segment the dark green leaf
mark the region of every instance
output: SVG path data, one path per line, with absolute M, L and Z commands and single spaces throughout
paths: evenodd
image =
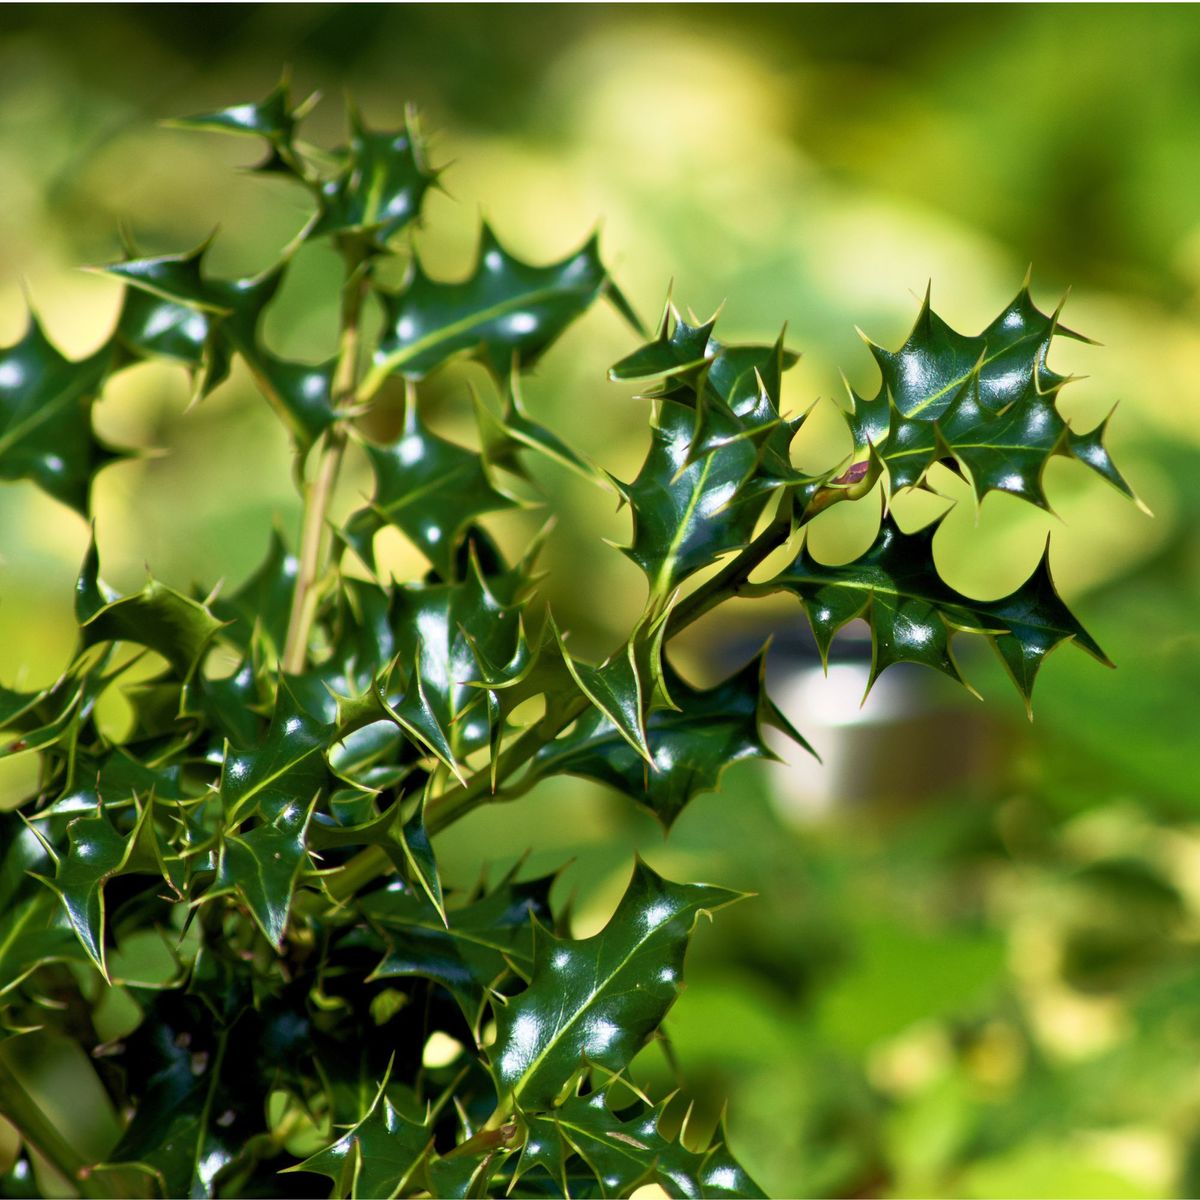
M 792 565 L 770 582 L 753 591 L 789 590 L 800 599 L 824 656 L 836 631 L 853 619 L 861 616 L 871 628 L 873 643 L 871 682 L 887 667 L 899 662 L 919 662 L 962 680 L 949 646 L 954 630 L 986 634 L 1028 703 L 1038 669 L 1047 654 L 1061 642 L 1072 639 L 1103 663 L 1108 659 L 1058 596 L 1049 572 L 1048 546 L 1035 572 L 1015 591 L 999 600 L 977 601 L 952 590 L 938 575 L 932 553 L 937 524 L 905 535 L 889 516 L 885 518 L 875 541 L 857 560 L 836 567 L 817 562 L 804 544 Z
M 332 1144 L 288 1170 L 323 1174 L 334 1181 L 334 1194 L 364 1200 L 388 1200 L 403 1193 L 426 1157 L 432 1140 L 430 1127 L 406 1119 L 386 1096 L 385 1085 L 380 1087 L 371 1106 L 355 1126 Z
M 636 480 L 627 485 L 619 485 L 634 514 L 633 544 L 624 552 L 648 575 L 652 599 L 661 606 L 687 576 L 715 562 L 721 554 L 746 546 L 771 494 L 770 486 L 754 478 L 760 455 L 752 440 L 738 437 L 736 419 L 714 405 L 705 410 L 705 428 L 714 439 L 724 430 L 730 437 L 696 459 L 691 452 L 697 432 L 696 410 L 664 398 L 653 426 L 651 449 Z
M 227 827 L 233 828 L 256 812 L 270 825 L 281 820 L 280 828 L 294 830 L 302 826 L 314 797 L 328 788 L 329 776 L 325 755 L 334 734 L 334 728 L 317 720 L 304 710 L 286 682 L 281 682 L 269 728 L 260 742 L 251 751 L 226 753 L 219 789 Z
M 763 1197 L 763 1193 L 730 1154 L 722 1139 L 697 1152 L 689 1149 L 679 1140 L 666 1140 L 658 1129 L 665 1105 L 654 1108 L 639 1103 L 633 1113 L 619 1117 L 609 1109 L 607 1093 L 602 1091 L 585 1096 L 574 1096 L 548 1115 L 529 1118 L 527 1138 L 518 1170 L 523 1171 L 537 1165 L 545 1167 L 563 1187 L 564 1195 L 573 1196 L 568 1180 L 568 1164 L 572 1155 L 578 1155 L 594 1176 L 603 1198 L 627 1196 L 642 1183 L 655 1182 L 671 1196 L 685 1200 L 731 1197 Z
M 163 656 L 184 679 L 193 672 L 222 623 L 206 606 L 150 578 L 139 593 L 123 597 L 116 596 L 99 580 L 99 558 L 94 539 L 89 546 L 76 587 L 76 614 L 85 647 L 107 642 L 126 642 L 148 647 Z
M 527 977 L 533 966 L 533 917 L 546 922 L 550 917 L 548 894 L 554 875 L 518 884 L 508 879 L 483 898 L 448 911 L 445 920 L 422 893 L 397 881 L 362 898 L 357 907 L 382 936 L 386 954 L 372 973 L 372 978 L 426 977 L 444 986 L 456 1000 L 472 1028 L 480 1021 L 486 992 L 514 970 Z
M 132 831 L 122 836 L 102 811 L 93 816 L 78 816 L 67 825 L 68 851 L 57 861 L 54 881 L 43 880 L 60 898 L 73 928 L 89 957 L 107 979 L 105 939 L 105 909 L 104 886 L 113 877 L 126 869 L 134 850 L 142 824 L 150 810 L 144 806 Z
M 266 937 L 277 948 L 281 950 L 297 878 L 303 865 L 309 861 L 306 846 L 306 832 L 316 801 L 315 794 L 306 805 L 298 801 L 282 807 L 271 817 L 243 833 L 228 833 L 223 842 L 216 883 L 218 889 L 236 888 L 247 904 Z
M 783 730 L 808 748 L 768 697 L 763 682 L 764 656 L 760 656 L 729 678 L 709 689 L 695 689 L 666 665 L 666 688 L 676 707 L 653 708 L 645 724 L 652 767 L 631 746 L 625 736 L 596 708 L 582 715 L 571 730 L 550 743 L 538 754 L 534 768 L 538 774 L 567 773 L 596 779 L 621 791 L 669 826 L 695 795 L 717 789 L 726 766 L 748 757 L 776 757 L 763 741 L 763 726 L 772 725 Z
M 97 472 L 120 455 L 97 438 L 91 424 L 91 407 L 113 360 L 109 345 L 76 363 L 66 359 L 47 338 L 32 311 L 25 336 L 11 346 L 0 348 L 0 480 L 30 479 L 53 497 L 84 515 L 89 511 L 89 485 Z
M 557 937 L 539 925 L 535 927 L 533 976 L 528 989 L 496 1007 L 497 1037 L 488 1054 L 501 1091 L 523 1110 L 547 1108 L 588 1062 L 616 1072 L 624 1069 L 657 1028 L 679 992 L 685 950 L 698 914 L 718 909 L 739 898 L 738 893 L 703 884 L 678 885 L 663 879 L 639 860 L 628 889 L 608 925 L 593 937 L 577 941 Z
M 395 526 L 423 552 L 444 579 L 454 579 L 456 554 L 463 532 L 483 513 L 512 507 L 515 501 L 497 489 L 477 454 L 430 432 L 420 420 L 415 402 L 410 396 L 402 439 L 390 446 L 365 445 L 377 480 L 372 504 L 351 515 L 341 535 L 367 565 L 374 569 L 374 535 L 388 524 Z
M 426 275 L 419 261 L 415 262 L 410 280 L 399 293 L 382 295 L 385 312 L 385 330 L 361 393 L 372 396 L 387 375 L 398 373 L 409 379 L 421 379 L 455 355 L 468 354 L 479 358 L 501 381 L 507 377 L 515 357 L 526 368 L 604 291 L 615 292 L 600 260 L 595 237 L 579 251 L 556 263 L 541 268 L 522 263 L 502 247 L 488 226 L 483 225 L 475 269 L 460 283 L 439 282 Z
M 881 370 L 884 387 L 903 416 L 935 420 L 950 407 L 952 400 L 972 375 L 978 376 L 980 404 L 991 413 L 1002 411 L 1023 393 L 1032 375 L 1039 390 L 1047 393 L 1065 381 L 1046 366 L 1046 357 L 1055 334 L 1087 340 L 1058 324 L 1058 312 L 1048 316 L 1034 306 L 1026 284 L 1008 306 L 979 336 L 967 336 L 955 332 L 932 311 L 928 292 L 914 326 L 903 346 L 895 353 L 866 341 Z
M 437 176 L 426 168 L 422 143 L 411 110 L 404 129 L 393 131 L 368 130 L 356 110 L 351 109 L 352 137 L 337 177 L 321 184 L 318 191 L 319 212 L 306 236 L 358 233 L 368 234 L 380 245 L 418 218 L 424 195 Z

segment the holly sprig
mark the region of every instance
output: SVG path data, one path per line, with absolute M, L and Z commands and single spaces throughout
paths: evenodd
M 78 363 L 60 354 L 33 316 L 26 336 L 0 353 L 0 479 L 30 481 L 86 518 L 95 474 L 123 456 L 94 434 L 91 407 L 117 373 L 148 358 L 179 364 L 207 396 L 239 357 L 291 435 L 305 511 L 296 543 L 265 529 L 266 557 L 238 592 L 185 595 L 153 580 L 126 596 L 105 585 L 93 540 L 75 591 L 79 648 L 54 686 L 34 693 L 0 687 L 0 753 L 40 757 L 39 787 L 17 811 L 0 813 L 0 1012 L 8 1038 L 55 1021 L 65 994 L 119 985 L 138 1001 L 142 1021 L 108 1056 L 127 1127 L 105 1163 L 82 1162 L 13 1074 L 0 1073 L 0 1112 L 85 1195 L 286 1193 L 285 1170 L 329 1177 L 335 1196 L 625 1195 L 651 1181 L 673 1196 L 759 1196 L 718 1132 L 703 1143 L 679 1132 L 673 1109 L 640 1093 L 629 1070 L 675 1003 L 695 922 L 741 897 L 717 886 L 666 881 L 640 861 L 610 923 L 580 940 L 551 900 L 552 879 L 507 878 L 466 892 L 445 885 L 438 870 L 436 836 L 483 805 L 512 801 L 554 774 L 584 775 L 624 794 L 667 827 L 736 760 L 769 757 L 768 726 L 807 745 L 767 694 L 761 654 L 710 688 L 695 686 L 670 659 L 672 639 L 733 596 L 795 595 L 821 650 L 853 618 L 871 627 L 874 678 L 894 662 L 917 662 L 961 679 L 952 646 L 960 632 L 989 639 L 1027 702 L 1046 654 L 1066 640 L 1105 656 L 1055 590 L 1048 556 L 1010 596 L 982 603 L 951 588 L 934 563 L 935 524 L 912 533 L 885 514 L 876 542 L 850 563 L 825 564 L 810 552 L 805 527 L 832 505 L 926 486 L 934 463 L 962 474 L 979 498 L 996 489 L 1046 508 L 1042 472 L 1052 456 L 1075 458 L 1131 497 L 1097 430 L 1076 432 L 1057 409 L 1065 379 L 1047 364 L 1055 338 L 1076 336 L 1034 305 L 1028 285 L 978 337 L 956 333 L 925 304 L 897 352 L 871 345 L 882 379 L 874 399 L 850 396 L 851 457 L 824 473 L 795 468 L 790 448 L 805 419 L 783 410 L 783 377 L 797 357 L 782 341 L 734 345 L 669 302 L 649 339 L 606 268 L 596 238 L 544 266 L 521 261 L 484 225 L 474 267 L 459 281 L 429 275 L 411 240 L 438 177 L 413 111 L 398 130 L 373 130 L 351 106 L 347 144 L 326 151 L 300 137 L 311 101 L 294 105 L 286 81 L 263 99 L 175 123 L 258 139 L 266 152 L 256 169 L 288 178 L 311 196 L 311 218 L 275 265 L 251 279 L 219 279 L 207 269 L 208 244 L 171 256 L 125 258 L 103 269 L 126 289 L 110 339 Z M 580 473 L 630 510 L 629 556 L 646 575 L 645 609 L 620 646 L 599 663 L 577 657 L 539 592 L 538 549 L 510 563 L 486 531 L 488 515 L 519 504 L 526 457 L 540 455 Z M 650 448 L 635 479 L 619 480 L 533 418 L 521 397 L 521 379 L 596 302 L 610 303 L 643 340 L 609 375 L 640 388 L 650 415 Z M 265 343 L 262 326 L 301 243 L 328 238 L 343 259 L 338 354 L 324 365 L 287 361 Z M 424 381 L 463 356 L 483 364 L 504 396 L 500 410 L 475 397 L 480 450 L 435 435 L 422 418 Z M 112 957 L 129 936 L 160 930 L 176 968 L 155 984 L 122 977 Z M 349 443 L 363 446 L 375 489 L 344 523 L 331 522 L 330 505 Z M 393 528 L 427 559 L 426 574 L 400 583 L 378 577 L 373 542 Z M 119 688 L 134 712 L 130 730 L 117 739 L 96 724 L 96 702 Z M 404 405 L 399 435 L 381 444 L 363 423 L 386 392 Z M 126 684 L 126 669 L 148 650 L 162 663 L 150 678 Z M 435 1032 L 459 1049 L 432 1067 L 423 1050 Z M 766 580 L 759 568 L 786 544 L 791 560 Z M 395 258 L 408 264 L 399 287 L 384 284 Z M 516 715 L 535 697 L 542 715 L 523 726 Z M 267 1094 L 285 1097 L 268 1120 Z M 72 1033 L 95 1053 L 93 1032 Z

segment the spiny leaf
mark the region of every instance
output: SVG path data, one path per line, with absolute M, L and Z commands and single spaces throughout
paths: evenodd
M 903 346 L 894 353 L 868 341 L 868 345 L 880 368 L 884 387 L 903 416 L 935 420 L 948 409 L 954 397 L 972 375 L 978 375 L 980 404 L 991 412 L 1000 412 L 1020 396 L 1032 375 L 1038 389 L 1049 392 L 1065 381 L 1045 364 L 1052 338 L 1057 334 L 1084 341 L 1088 340 L 1058 324 L 1058 313 L 1047 315 L 1036 308 L 1026 285 L 1001 314 L 979 336 L 960 335 L 932 311 L 928 292 L 913 328 Z
M 885 368 L 883 386 L 872 401 L 851 392 L 852 410 L 847 418 L 859 455 L 871 446 L 889 471 L 891 492 L 922 484 L 935 462 L 946 462 L 958 468 L 971 482 L 978 499 L 993 489 L 1015 495 L 1043 508 L 1049 508 L 1041 477 L 1051 456 L 1074 457 L 1090 466 L 1127 496 L 1134 494 L 1111 461 L 1102 443 L 1104 424 L 1082 436 L 1071 431 L 1056 409 L 1058 396 L 1067 379 L 1050 371 L 1044 363 L 1051 340 L 1058 330 L 1057 318 L 1038 313 L 1025 290 L 979 339 L 964 339 L 943 327 L 925 305 L 913 336 L 896 357 L 895 370 L 906 370 L 903 395 L 896 395 L 897 380 Z M 978 353 L 965 375 L 959 369 L 970 350 Z M 930 391 L 924 400 L 916 391 L 920 379 Z
M 373 542 L 376 532 L 390 524 L 400 529 L 425 555 L 444 579 L 454 579 L 456 554 L 463 532 L 482 514 L 514 506 L 514 501 L 495 487 L 478 455 L 430 432 L 421 421 L 412 397 L 406 409 L 404 433 L 398 442 L 388 447 L 365 443 L 377 483 L 372 504 L 351 515 L 341 535 L 367 565 L 375 569 Z
M 423 147 L 411 109 L 403 129 L 392 131 L 370 131 L 355 108 L 351 107 L 351 139 L 336 177 L 321 184 L 318 190 L 319 213 L 307 232 L 309 238 L 330 234 L 366 233 L 380 246 L 418 217 L 424 195 L 437 176 L 425 166 Z
M 803 545 L 794 563 L 773 580 L 750 591 L 758 594 L 785 589 L 798 596 L 804 608 L 824 657 L 837 630 L 856 617 L 863 617 L 871 628 L 873 643 L 871 682 L 887 667 L 898 662 L 922 663 L 963 681 L 950 649 L 950 636 L 955 630 L 985 634 L 992 642 L 1026 702 L 1030 700 L 1035 676 L 1045 656 L 1061 642 L 1072 639 L 1103 663 L 1109 661 L 1059 597 L 1049 573 L 1048 547 L 1033 575 L 1013 592 L 997 601 L 976 601 L 953 590 L 939 577 L 932 554 L 937 523 L 910 534 L 902 532 L 891 517 L 885 517 L 875 542 L 857 560 L 835 567 L 818 562 Z
M 473 1029 L 480 1021 L 485 993 L 513 969 L 527 977 L 533 966 L 533 919 L 550 920 L 548 894 L 555 875 L 524 882 L 504 881 L 487 895 L 471 903 L 450 909 L 444 918 L 425 896 L 399 880 L 360 899 L 358 909 L 380 933 L 386 951 L 370 977 L 375 979 L 423 976 L 443 985 L 454 997 Z
M 525 449 L 555 462 L 589 481 L 611 489 L 608 477 L 597 467 L 568 446 L 554 433 L 530 418 L 524 406 L 520 391 L 519 375 L 514 371 L 510 377 L 503 412 L 499 415 L 492 412 L 477 394 L 473 394 L 484 459 L 493 467 L 501 467 L 522 477 L 528 477 L 520 454 Z
M 152 298 L 150 303 L 134 311 L 146 311 L 148 321 L 177 324 L 181 332 L 175 343 L 185 364 L 183 334 L 194 340 L 204 334 L 203 373 L 199 394 L 205 395 L 227 376 L 233 354 L 242 356 L 263 392 L 289 428 L 299 450 L 304 453 L 336 419 L 332 398 L 333 360 L 314 365 L 283 359 L 264 346 L 259 329 L 265 310 L 277 294 L 290 263 L 288 257 L 255 276 L 229 280 L 210 278 L 202 268 L 212 240 L 185 254 L 126 260 L 103 268 Z M 143 337 L 133 348 L 142 354 L 153 348 Z
M 384 332 L 360 395 L 372 396 L 389 374 L 398 373 L 409 379 L 421 379 L 459 353 L 477 357 L 501 380 L 507 377 L 514 359 L 528 368 L 597 297 L 607 291 L 622 306 L 599 258 L 597 239 L 593 238 L 580 250 L 554 264 L 539 268 L 519 261 L 502 247 L 489 227 L 482 226 L 477 261 L 472 273 L 460 283 L 445 283 L 430 278 L 417 260 L 408 283 L 398 294 L 381 293 L 385 314 Z
M 315 1172 L 334 1180 L 334 1194 L 358 1200 L 384 1200 L 401 1195 L 423 1162 L 430 1148 L 432 1139 L 430 1126 L 406 1119 L 385 1093 L 386 1080 L 376 1094 L 371 1106 L 354 1127 L 336 1141 L 288 1170 Z
M 32 870 L 45 867 L 52 861 L 33 830 L 22 825 L 16 814 L 4 813 L 0 815 L 0 831 L 5 849 L 0 864 L 0 998 L 17 988 L 24 979 L 45 964 L 75 960 L 86 962 L 95 958 L 87 953 L 60 898 L 36 880 Z
M 558 773 L 581 775 L 608 784 L 640 804 L 668 827 L 696 794 L 717 789 L 726 766 L 749 757 L 775 758 L 762 737 L 765 724 L 780 728 L 810 750 L 768 697 L 763 682 L 765 656 L 761 655 L 738 672 L 710 689 L 695 689 L 666 664 L 667 690 L 675 707 L 656 707 L 646 720 L 646 735 L 653 767 L 634 751 L 625 737 L 597 708 L 585 713 L 568 733 L 548 744 L 536 757 L 534 769 L 540 776 Z
M 491 592 L 476 555 L 471 552 L 464 581 L 453 584 L 412 585 L 396 589 L 392 604 L 392 623 L 397 635 L 396 646 L 401 662 L 410 670 L 419 670 L 422 689 L 442 735 L 455 757 L 463 758 L 489 741 L 490 719 L 479 688 L 471 685 L 482 677 L 481 663 L 510 663 L 519 652 L 520 607 L 503 603 Z
M 281 950 L 297 878 L 303 864 L 307 862 L 306 832 L 317 798 L 315 794 L 307 805 L 292 803 L 280 808 L 268 819 L 241 833 L 228 833 L 223 842 L 215 887 L 220 890 L 234 888 L 243 897 L 266 937 L 277 948 Z
M 499 1088 L 522 1109 L 546 1109 L 588 1062 L 616 1072 L 624 1069 L 660 1023 L 678 994 L 684 955 L 696 918 L 739 899 L 739 894 L 705 884 L 671 884 L 639 861 L 628 889 L 608 925 L 593 937 L 577 941 L 558 938 L 539 926 L 535 928 L 533 976 L 529 988 L 496 1008 L 497 1038 L 488 1053 Z
M 669 1196 L 686 1200 L 708 1200 L 723 1197 L 761 1197 L 765 1195 L 730 1154 L 722 1138 L 702 1150 L 692 1151 L 679 1140 L 667 1140 L 658 1128 L 665 1104 L 652 1108 L 639 1101 L 632 1112 L 619 1117 L 609 1109 L 607 1090 L 572 1097 L 550 1114 L 528 1118 L 527 1137 L 518 1168 L 520 1174 L 536 1165 L 550 1171 L 568 1197 L 580 1194 L 570 1188 L 568 1167 L 573 1156 L 579 1156 L 598 1184 L 600 1197 L 625 1197 L 645 1181 L 659 1184 Z
M 0 480 L 30 479 L 49 495 L 86 516 L 89 510 L 89 492 L 92 479 L 105 466 L 122 455 L 103 443 L 92 430 L 91 407 L 111 366 L 112 354 L 108 345 L 82 360 L 70 361 L 48 340 L 37 318 L 31 311 L 25 336 L 11 346 L 0 348 Z
M 107 642 L 126 642 L 148 647 L 163 656 L 181 677 L 186 678 L 193 672 L 222 623 L 206 606 L 149 577 L 140 592 L 124 597 L 116 596 L 99 579 L 99 557 L 94 538 L 89 546 L 76 586 L 76 615 L 85 647 Z
M 651 759 L 645 727 L 646 713 L 652 698 L 652 690 L 646 679 L 634 639 L 597 668 L 572 658 L 555 627 L 563 658 L 575 681 L 593 706 L 638 756 L 650 763 Z
M 652 599 L 661 605 L 688 576 L 716 561 L 721 554 L 747 545 L 772 490 L 753 478 L 760 456 L 750 440 L 732 437 L 695 460 L 691 455 L 697 420 L 694 410 L 672 400 L 662 400 L 653 428 L 651 449 L 635 481 L 619 487 L 632 509 L 634 525 L 632 545 L 624 551 L 648 575 Z M 717 408 L 708 409 L 708 428 L 736 432 L 736 422 Z
M 298 112 L 291 104 L 289 80 L 286 75 L 261 102 L 241 104 L 182 118 L 176 118 L 167 123 L 175 127 L 260 137 L 277 146 L 289 146 L 294 135 Z M 299 111 L 303 112 L 311 102 L 307 102 Z
M 57 862 L 54 881 L 42 880 L 59 896 L 74 930 L 89 957 L 107 979 L 106 953 L 104 933 L 105 919 L 104 886 L 110 879 L 124 871 L 128 865 L 148 810 L 143 807 L 132 830 L 124 835 L 118 832 L 109 817 L 102 811 L 93 816 L 80 816 L 69 822 L 67 829 L 69 849 Z
M 314 797 L 328 787 L 329 774 L 324 756 L 333 738 L 334 728 L 319 721 L 305 711 L 286 682 L 280 683 L 269 728 L 260 742 L 249 751 L 229 751 L 225 756 L 219 790 L 227 827 L 233 828 L 256 812 L 269 824 L 281 819 L 285 828 L 293 829 L 306 819 L 304 815 Z

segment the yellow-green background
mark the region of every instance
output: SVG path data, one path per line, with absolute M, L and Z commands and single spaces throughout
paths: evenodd
M 1072 289 L 1065 319 L 1104 347 L 1059 346 L 1053 365 L 1089 376 L 1067 390 L 1063 410 L 1085 429 L 1120 402 L 1109 441 L 1153 521 L 1075 463 L 1054 463 L 1048 477 L 1056 518 L 992 495 L 977 515 L 959 487 L 937 554 L 950 580 L 977 595 L 999 595 L 1026 576 L 1051 530 L 1055 578 L 1120 669 L 1112 674 L 1069 647 L 1046 666 L 1033 726 L 986 653 L 962 658 L 988 700 L 907 683 L 863 725 L 827 727 L 819 707 L 807 713 L 830 761 L 824 783 L 743 764 L 685 814 L 668 840 L 620 799 L 570 781 L 464 823 L 441 847 L 447 875 L 461 881 L 532 846 L 534 868 L 571 859 L 582 928 L 596 925 L 621 889 L 635 847 L 676 877 L 704 877 L 761 893 L 699 933 L 686 992 L 668 1025 L 702 1123 L 729 1097 L 732 1147 L 773 1195 L 1190 1196 L 1200 1188 L 1200 736 L 1200 564 L 1193 528 L 1200 511 L 1200 14 L 1191 6 L 112 6 L 0 7 L 0 342 L 20 335 L 26 290 L 61 347 L 79 355 L 101 342 L 119 299 L 113 283 L 75 268 L 117 257 L 121 220 L 148 252 L 185 249 L 220 224 L 212 268 L 238 274 L 264 267 L 306 217 L 299 193 L 234 170 L 255 158 L 249 144 L 158 127 L 158 119 L 260 97 L 290 63 L 298 86 L 327 94 L 310 125 L 313 139 L 341 137 L 340 92 L 350 87 L 374 124 L 398 122 L 407 100 L 420 106 L 451 195 L 433 197 L 419 245 L 434 272 L 466 271 L 480 211 L 515 251 L 542 262 L 573 249 L 600 218 L 606 253 L 634 306 L 653 320 L 673 278 L 676 301 L 705 315 L 724 300 L 724 335 L 772 339 L 783 322 L 803 358 L 786 385 L 792 410 L 819 401 L 797 451 L 813 467 L 838 458 L 839 369 L 862 390 L 877 380 L 854 325 L 887 346 L 902 340 L 929 279 L 936 309 L 958 329 L 978 332 L 1016 291 L 1030 261 L 1042 308 Z M 285 438 L 240 377 L 190 413 L 182 372 L 143 366 L 120 378 L 96 409 L 99 428 L 113 441 L 167 452 L 106 470 L 96 487 L 97 531 L 109 579 L 133 587 L 146 566 L 177 587 L 242 579 L 261 555 L 274 518 L 291 534 L 298 520 Z M 48 683 L 71 651 L 71 584 L 88 532 L 79 518 L 22 484 L 0 488 L 0 681 Z M 609 469 L 629 477 L 645 448 L 645 406 L 603 374 L 634 343 L 612 313 L 596 311 L 571 332 L 528 385 L 529 406 Z M 637 571 L 599 539 L 627 531 L 609 501 L 549 467 L 538 475 L 563 518 L 548 547 L 548 594 L 582 646 L 602 653 L 618 642 L 642 599 Z M 335 259 L 307 251 L 267 331 L 278 350 L 314 360 L 329 353 Z M 798 610 L 769 604 L 703 624 L 677 658 L 697 679 L 720 670 L 722 645 L 800 620 Z M 425 396 L 434 425 L 463 437 L 473 368 L 453 368 Z M 853 554 L 872 533 L 866 509 L 822 518 L 813 535 L 827 553 Z M 349 506 L 368 481 L 355 461 L 338 504 Z M 521 517 L 494 527 L 512 547 L 534 526 Z M 809 800 L 806 819 L 784 819 L 786 803 Z M 859 773 L 839 767 L 837 745 L 849 746 Z M 904 723 L 909 702 L 937 715 Z M 641 1069 L 666 1082 L 660 1055 Z M 0 779 L 10 804 L 23 781 Z

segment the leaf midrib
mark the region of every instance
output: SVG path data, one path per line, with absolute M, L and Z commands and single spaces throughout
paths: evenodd
M 550 1053 L 554 1050 L 563 1039 L 567 1031 L 571 1029 L 587 1010 L 599 994 L 613 983 L 634 957 L 665 925 L 685 912 L 685 908 L 672 912 L 666 920 L 650 928 L 646 933 L 602 980 L 597 981 L 569 1019 L 557 1028 L 544 1047 L 522 1073 L 520 1080 L 513 1088 L 514 1101 L 519 1096 Z
M 992 354 L 987 355 L 967 372 L 949 382 L 917 404 L 909 413 L 903 415 L 911 417 L 925 410 L 948 392 L 961 386 L 971 375 L 985 367 L 1007 352 L 1014 349 L 1031 340 L 1036 341 L 1041 335 L 1028 333 L 1010 343 L 1003 345 Z
M 429 348 L 450 340 L 462 333 L 513 310 L 561 295 L 585 294 L 591 289 L 578 286 L 549 286 L 524 293 L 479 310 L 450 324 L 440 326 L 399 350 L 376 359 L 375 371 L 390 371 L 412 360 Z

